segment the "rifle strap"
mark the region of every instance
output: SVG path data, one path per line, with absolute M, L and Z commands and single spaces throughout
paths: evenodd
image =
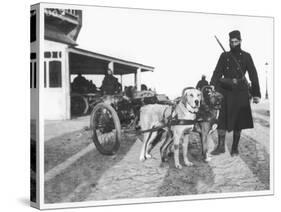
M 245 74 L 243 74 L 242 69 L 240 64 L 237 60 L 235 56 L 230 52 L 229 53 L 230 55 L 232 59 L 233 59 L 237 66 L 239 71 L 240 71 L 240 72 L 242 76 L 242 80 L 243 78 L 246 79 L 245 76 Z

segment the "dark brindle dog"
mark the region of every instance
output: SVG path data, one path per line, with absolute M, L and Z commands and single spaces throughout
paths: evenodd
M 217 122 L 223 98 L 223 95 L 216 91 L 215 90 L 213 86 L 205 86 L 201 89 L 202 95 L 202 100 L 197 117 L 198 122 L 195 126 L 195 130 L 199 132 L 201 134 L 202 150 L 203 156 L 206 162 L 211 160 L 210 153 L 211 152 L 210 148 L 210 144 L 212 140 L 212 134 L 217 128 Z

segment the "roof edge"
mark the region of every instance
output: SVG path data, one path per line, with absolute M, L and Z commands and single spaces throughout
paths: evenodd
M 69 52 L 78 53 L 84 53 L 85 55 L 98 57 L 101 59 L 108 60 L 119 63 L 132 66 L 142 68 L 140 69 L 145 69 L 147 71 L 153 71 L 155 68 L 151 66 L 138 63 L 122 59 L 114 57 L 111 56 L 98 53 L 83 49 L 72 46 L 71 45 L 68 49 L 71 51 Z

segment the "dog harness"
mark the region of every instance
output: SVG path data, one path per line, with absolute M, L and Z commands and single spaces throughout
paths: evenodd
M 169 108 L 168 107 L 164 110 L 163 117 L 161 122 L 163 123 L 161 126 L 153 127 L 150 129 L 139 131 L 138 132 L 139 134 L 144 133 L 154 132 L 167 127 L 169 132 L 171 130 L 171 126 L 180 125 L 193 125 L 199 121 L 195 119 L 194 120 L 190 119 L 178 119 L 178 117 L 176 113 L 175 114 L 175 109 L 177 105 L 178 104 L 174 104 L 172 105 L 171 106 L 171 114 L 170 112 L 169 116 L 165 116 L 166 113 Z M 195 111 L 190 111 L 182 105 L 182 103 L 178 103 L 181 104 L 181 109 L 189 112 L 195 114 Z

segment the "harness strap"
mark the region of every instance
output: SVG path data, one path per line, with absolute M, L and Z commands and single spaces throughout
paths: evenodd
M 180 125 L 193 125 L 198 122 L 198 120 L 194 120 L 178 119 L 171 119 L 169 123 L 164 124 L 160 126 L 154 127 L 150 129 L 139 131 L 138 132 L 139 134 L 144 133 L 152 132 L 157 131 L 160 129 L 162 129 L 166 127 L 168 127 L 168 131 L 172 130 L 171 129 L 171 126 Z
M 171 123 L 173 119 L 177 119 L 177 115 L 176 115 L 173 117 L 176 106 L 176 104 L 173 104 L 172 106 L 170 115 L 167 117 L 167 121 L 166 126 L 168 127 L 168 131 L 170 134 L 171 130 Z M 166 109 L 163 115 L 163 121 L 161 122 L 165 123 L 165 115 Z
M 158 131 L 159 129 L 163 129 L 163 128 L 167 127 L 169 132 L 171 131 L 171 126 L 180 125 L 193 125 L 199 121 L 195 119 L 195 120 L 178 119 L 176 114 L 175 117 L 174 115 L 173 117 L 176 106 L 176 104 L 173 104 L 172 106 L 170 115 L 166 118 L 165 115 L 167 108 L 164 110 L 162 122 L 163 124 L 161 126 L 153 127 L 150 129 L 139 131 L 138 132 L 139 134 L 151 132 Z M 165 124 L 165 119 L 167 119 L 167 121 Z
M 198 120 L 193 120 L 179 119 L 172 119 L 170 124 L 172 125 L 170 126 L 175 125 L 194 125 L 197 121 Z
M 167 124 L 163 124 L 163 125 L 156 127 L 154 127 L 150 129 L 138 131 L 139 134 L 151 132 L 158 131 L 160 129 L 162 129 L 168 126 Z
M 171 107 L 171 112 L 169 116 L 167 117 L 168 123 L 173 117 L 173 116 L 176 106 L 176 104 L 173 104 Z M 166 119 L 165 115 L 168 108 L 168 106 L 164 111 L 163 115 L 162 122 L 165 123 L 165 119 Z

